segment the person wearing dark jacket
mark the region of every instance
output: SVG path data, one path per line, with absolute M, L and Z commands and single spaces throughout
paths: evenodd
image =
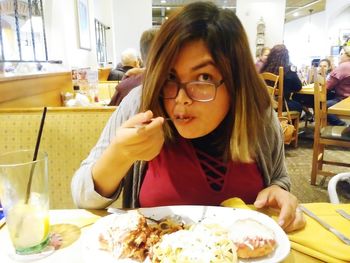
M 139 61 L 138 56 L 136 50 L 129 48 L 124 51 L 121 55 L 121 63 L 118 63 L 117 67 L 111 71 L 109 75 L 107 80 L 110 81 L 117 81 L 122 80 L 123 76 L 129 69 L 136 68 L 134 67 L 139 68 Z
M 288 50 L 285 45 L 281 44 L 274 46 L 271 50 L 266 62 L 262 68 L 260 72 L 269 72 L 278 75 L 279 67 L 282 66 L 284 70 L 284 88 L 283 93 L 285 101 L 286 100 L 288 107 L 290 111 L 295 111 L 302 112 L 302 105 L 298 102 L 292 99 L 292 94 L 301 90 L 302 86 L 301 80 L 298 78 L 296 67 L 292 65 L 289 60 L 289 54 Z
M 121 82 L 116 86 L 115 91 L 109 104 L 109 106 L 118 106 L 124 97 L 134 88 L 141 85 L 143 79 L 143 75 L 145 68 L 132 68 L 126 72 Z M 144 31 L 141 37 L 140 42 L 140 48 L 141 58 L 144 64 L 146 63 L 148 51 L 155 35 L 158 29 L 150 29 L 145 31 Z

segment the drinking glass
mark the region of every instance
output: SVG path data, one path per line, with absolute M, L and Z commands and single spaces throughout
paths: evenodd
M 46 153 L 39 151 L 36 160 L 33 162 L 33 150 L 19 150 L 0 155 L 0 198 L 3 208 L 9 233 L 16 255 L 28 255 L 39 254 L 48 248 L 49 240 L 49 207 L 48 184 L 48 157 Z

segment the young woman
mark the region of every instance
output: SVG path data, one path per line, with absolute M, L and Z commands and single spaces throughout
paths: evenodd
M 330 60 L 326 58 L 325 59 L 321 59 L 319 65 L 319 74 L 322 75 L 322 71 L 325 72 L 326 76 L 327 79 L 329 75 L 332 70 L 332 64 Z
M 297 101 L 292 99 L 291 96 L 292 93 L 301 90 L 302 86 L 301 80 L 299 78 L 295 66 L 291 65 L 289 58 L 289 52 L 285 45 L 280 44 L 274 46 L 271 50 L 266 62 L 262 68 L 260 72 L 270 72 L 278 75 L 278 70 L 281 65 L 284 69 L 284 86 L 283 95 L 288 105 L 290 111 L 297 111 L 301 113 L 303 108 L 301 104 Z
M 270 99 L 263 82 L 258 76 L 249 48 L 247 37 L 240 22 L 232 11 L 218 9 L 213 3 L 197 2 L 184 7 L 168 19 L 161 27 L 153 43 L 148 57 L 143 87 L 134 88 L 120 105 L 109 121 L 96 145 L 74 176 L 72 183 L 73 200 L 79 207 L 94 208 L 106 207 L 114 201 L 123 189 L 123 207 L 139 207 L 188 204 L 205 205 L 218 205 L 224 200 L 231 197 L 240 197 L 247 203 L 254 203 L 258 208 L 272 206 L 280 209 L 279 223 L 287 232 L 303 227 L 305 222 L 302 215 L 297 208 L 298 203 L 295 197 L 289 193 L 290 181 L 286 171 L 282 135 L 278 120 L 270 104 Z

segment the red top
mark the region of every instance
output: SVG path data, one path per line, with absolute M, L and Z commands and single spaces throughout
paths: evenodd
M 169 145 L 165 145 L 158 156 L 148 163 L 148 167 L 141 188 L 139 199 L 141 207 L 145 207 L 175 205 L 218 205 L 223 201 L 229 198 L 238 197 L 242 199 L 245 203 L 250 204 L 254 202 L 258 194 L 264 187 L 263 179 L 256 163 L 243 163 L 232 161 L 225 164 L 194 148 L 190 142 L 184 139 L 180 139 L 176 144 Z
M 327 88 L 328 90 L 335 89 L 336 97 L 338 97 L 342 100 L 350 96 L 350 61 L 345 61 L 347 62 L 340 63 L 338 67 L 333 70 L 330 74 L 329 78 L 327 80 Z

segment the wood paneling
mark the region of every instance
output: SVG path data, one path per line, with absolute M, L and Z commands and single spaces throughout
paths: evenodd
M 57 73 L 51 73 L 27 75 L 23 76 L 0 77 L 0 108 L 9 107 L 31 107 L 54 106 L 62 106 L 61 96 L 61 92 L 73 91 L 72 87 L 71 74 L 70 72 L 61 72 Z

